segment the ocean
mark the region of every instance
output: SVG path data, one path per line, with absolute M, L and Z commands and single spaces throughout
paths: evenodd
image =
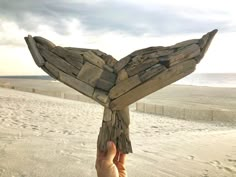
M 231 87 L 236 88 L 236 73 L 194 73 L 174 83 L 174 84 L 183 85 L 201 86 L 216 87 Z M 55 80 L 49 76 L 45 75 L 30 75 L 28 76 L 0 76 L 0 78 L 4 78 L 25 79 L 31 79 L 50 80 Z

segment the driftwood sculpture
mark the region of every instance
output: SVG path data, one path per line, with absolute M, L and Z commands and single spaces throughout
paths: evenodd
M 36 64 L 52 77 L 60 81 L 101 104 L 104 108 L 104 112 L 102 124 L 98 138 L 98 148 L 104 152 L 106 149 L 106 142 L 112 140 L 120 151 L 124 153 L 128 153 L 132 152 L 131 142 L 129 136 L 129 129 L 130 119 L 128 106 L 140 99 L 188 75 L 194 71 L 196 64 L 200 62 L 207 50 L 217 30 L 214 30 L 204 35 L 201 39 L 195 39 L 184 41 L 168 47 L 150 47 L 138 50 L 121 59 L 118 61 L 111 56 L 99 50 L 56 46 L 56 45 L 44 38 L 31 36 L 25 37 L 26 42 Z

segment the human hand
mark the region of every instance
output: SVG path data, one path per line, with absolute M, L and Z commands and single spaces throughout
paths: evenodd
M 97 175 L 99 177 L 127 177 L 127 173 L 125 167 L 126 154 L 123 154 L 116 150 L 116 147 L 114 143 L 110 141 L 107 143 L 107 147 L 108 151 L 106 152 L 102 152 L 98 150 L 97 153 L 96 165 Z

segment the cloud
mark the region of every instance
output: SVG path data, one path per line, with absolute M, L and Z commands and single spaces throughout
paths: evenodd
M 204 33 L 212 29 L 216 28 L 227 31 L 232 27 L 232 22 L 228 18 L 227 13 L 217 10 L 213 10 L 207 11 L 203 8 L 197 9 L 186 7 L 182 8 L 163 4 L 156 4 L 152 6 L 146 4 L 140 5 L 136 5 L 133 3 L 126 3 L 126 1 L 110 1 L 106 0 L 94 1 L 85 1 L 80 0 L 76 1 L 56 0 L 42 0 L 38 1 L 26 0 L 17 1 L 1 0 L 0 3 L 0 19 L 14 21 L 19 27 L 21 29 L 28 31 L 36 31 L 40 25 L 45 24 L 51 27 L 55 31 L 60 34 L 65 35 L 69 34 L 68 24 L 72 19 L 76 19 L 81 22 L 84 30 L 103 33 L 109 31 L 114 31 L 131 34 L 136 36 L 146 34 L 151 34 L 159 36 L 163 36 L 173 34 L 196 33 Z M 221 18 L 211 18 L 215 16 Z

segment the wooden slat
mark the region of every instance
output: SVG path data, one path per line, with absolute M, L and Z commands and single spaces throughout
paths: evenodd
M 25 40 L 27 44 L 32 56 L 34 60 L 37 65 L 37 66 L 42 67 L 44 65 L 45 61 L 39 52 L 37 47 L 36 44 L 36 43 L 31 35 L 28 35 L 28 37 L 25 37 Z
M 140 72 L 145 70 L 158 63 L 159 63 L 159 60 L 157 59 L 149 59 L 145 60 L 142 62 L 136 64 L 135 62 L 133 63 L 129 63 L 126 68 L 125 68 L 129 76 L 129 77 L 139 73 Z
M 113 73 L 114 71 L 114 69 L 108 65 L 105 64 L 103 67 L 104 69 L 108 71 Z
M 175 44 L 175 45 L 169 47 L 172 48 L 178 48 L 190 45 L 194 44 L 198 44 L 199 43 L 199 39 L 192 39 L 188 40 L 181 42 Z
M 127 92 L 141 83 L 141 81 L 138 75 L 134 75 L 136 76 L 133 76 L 125 80 L 121 81 L 111 89 L 109 93 L 109 97 L 112 99 L 119 97 L 121 95 L 122 95 Z
M 116 64 L 117 60 L 113 57 L 110 55 L 102 55 L 101 58 L 103 58 L 103 59 L 108 66 L 112 67 Z
M 103 71 L 100 78 L 108 81 L 112 83 L 115 83 L 117 75 L 117 74 L 104 70 Z
M 126 66 L 129 62 L 131 58 L 130 56 L 127 56 L 123 58 L 115 63 L 114 68 L 115 72 L 117 72 L 117 73 Z
M 53 53 L 59 56 L 64 59 L 73 66 L 79 69 L 81 69 L 83 65 L 83 60 L 84 60 L 82 56 L 79 54 L 75 52 L 67 50 L 62 47 L 58 46 L 57 46 L 51 50 Z
M 37 43 L 41 44 L 43 46 L 49 50 L 53 49 L 56 45 L 50 41 L 44 38 L 39 36 L 35 36 L 34 39 L 36 42 Z
M 57 68 L 66 73 L 70 75 L 75 77 L 76 76 L 78 75 L 79 71 L 78 69 L 68 63 L 64 60 L 53 53 L 42 47 L 40 47 L 39 50 L 42 56 L 49 62 Z
M 69 75 L 65 73 L 60 71 L 59 76 L 59 80 L 65 84 L 80 92 L 85 95 L 90 97 L 91 98 L 92 98 L 94 90 L 94 88 L 87 84 Z
M 111 109 L 107 108 L 104 108 L 103 118 L 103 122 L 104 120 L 106 122 L 111 121 L 112 117 L 112 113 Z M 112 128 L 111 126 L 110 128 Z
M 211 42 L 218 30 L 216 29 L 208 33 L 207 34 L 208 38 L 207 36 L 207 41 L 202 44 L 201 48 L 202 46 L 201 54 L 197 57 L 196 58 L 197 63 L 199 63 L 202 58 L 203 58 L 209 47 L 211 43 Z M 204 39 L 204 36 L 203 37 Z
M 189 60 L 173 67 L 163 72 L 144 83 L 135 88 L 123 95 L 114 100 L 110 103 L 110 108 L 113 110 L 120 110 L 127 106 L 144 97 L 174 82 L 186 76 L 191 73 L 195 70 L 196 62 L 195 60 Z
M 125 69 L 123 69 L 119 71 L 117 75 L 117 78 L 116 83 L 120 83 L 119 82 L 128 78 L 128 74 Z
M 55 66 L 48 62 L 47 63 L 46 61 L 45 66 L 42 67 L 44 67 L 50 72 L 50 76 L 52 76 L 57 79 L 59 78 L 59 68 L 58 70 Z
M 141 82 L 144 82 L 158 74 L 166 70 L 166 67 L 160 64 L 157 64 L 155 65 L 144 72 L 139 74 L 139 79 L 140 77 Z
M 114 83 L 112 83 L 106 80 L 104 80 L 100 78 L 100 79 L 97 80 L 96 87 L 97 88 L 107 91 L 109 91 L 114 85 Z
M 109 101 L 108 92 L 102 91 L 104 90 L 96 89 L 95 90 L 93 94 L 93 98 L 98 102 L 104 106 L 109 106 L 107 104 Z
M 95 87 L 97 82 L 97 81 L 100 77 L 103 72 L 104 71 L 100 68 L 88 62 L 86 62 L 80 71 L 77 77 L 80 80 L 92 86 L 93 87 Z
M 167 67 L 171 67 L 171 66 L 184 61 L 191 58 L 198 56 L 200 53 L 200 48 L 197 44 L 193 44 L 191 45 L 190 45 L 186 47 L 181 50 L 178 51 L 167 57 L 161 58 L 160 59 L 160 63 L 166 66 Z
M 102 69 L 105 64 L 105 61 L 101 58 L 93 53 L 92 51 L 87 51 L 89 52 L 84 52 L 83 55 L 84 59 L 91 63 L 92 64 L 97 66 L 101 68 Z

